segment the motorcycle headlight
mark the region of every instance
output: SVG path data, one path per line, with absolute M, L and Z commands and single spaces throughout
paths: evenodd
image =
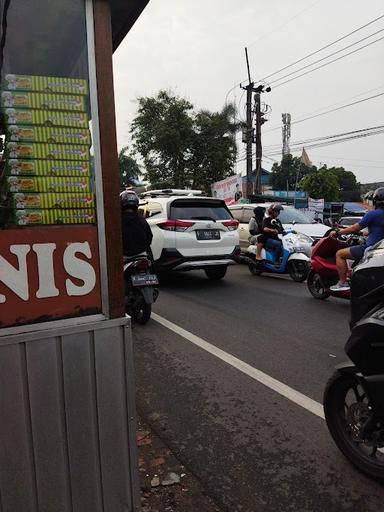
M 303 233 L 298 233 L 297 235 L 299 243 L 309 244 L 313 245 L 312 244 L 314 240 L 310 236 L 306 235 Z

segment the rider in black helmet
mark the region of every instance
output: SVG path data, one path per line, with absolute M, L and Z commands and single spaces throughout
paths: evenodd
M 339 275 L 339 282 L 330 289 L 334 291 L 340 291 L 349 290 L 349 285 L 347 281 L 347 259 L 357 260 L 361 259 L 364 253 L 367 248 L 374 245 L 384 238 L 384 187 L 377 188 L 372 196 L 374 209 L 365 214 L 363 218 L 358 222 L 349 227 L 338 230 L 332 232 L 331 235 L 348 234 L 354 233 L 368 227 L 368 239 L 366 245 L 359 245 L 339 250 L 336 254 L 336 263 Z
M 139 200 L 137 194 L 133 191 L 128 190 L 121 192 L 120 197 L 122 217 L 123 254 L 126 256 L 132 256 L 144 252 L 150 252 L 150 247 L 153 235 L 150 227 L 142 215 L 138 213 Z

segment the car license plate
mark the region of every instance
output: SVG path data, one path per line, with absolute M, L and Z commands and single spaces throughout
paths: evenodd
M 154 274 L 137 274 L 131 276 L 132 285 L 135 286 L 147 286 L 158 285 L 158 279 L 156 275 Z
M 220 231 L 216 229 L 209 229 L 205 230 L 196 230 L 196 236 L 197 240 L 219 240 L 220 238 Z

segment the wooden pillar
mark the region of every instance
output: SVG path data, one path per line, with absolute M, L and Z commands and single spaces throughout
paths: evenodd
M 122 252 L 120 204 L 119 200 L 120 184 L 117 149 L 112 56 L 112 34 L 110 4 L 108 0 L 94 0 L 95 50 L 98 104 L 100 125 L 100 140 L 102 175 L 104 203 L 107 268 L 109 296 L 109 310 L 111 318 L 123 317 L 125 313 L 124 304 L 124 289 L 122 271 Z

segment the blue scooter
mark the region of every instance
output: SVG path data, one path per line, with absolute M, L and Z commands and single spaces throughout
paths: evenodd
M 269 249 L 263 249 L 261 254 L 264 261 L 257 261 L 255 257 L 256 255 L 256 245 L 249 245 L 246 256 L 250 272 L 255 276 L 259 276 L 264 272 L 280 274 L 288 274 L 296 282 L 303 282 L 307 277 L 310 267 L 310 259 L 307 255 L 305 245 L 308 244 L 308 237 L 306 235 L 292 231 L 285 231 L 282 237 L 283 250 L 283 254 L 278 263 L 276 263 L 275 253 Z

